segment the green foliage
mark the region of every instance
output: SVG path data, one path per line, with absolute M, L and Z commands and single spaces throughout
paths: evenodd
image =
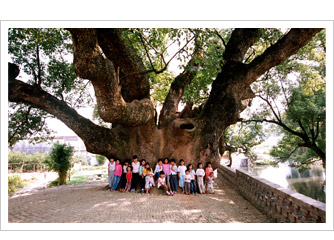
M 106 161 L 106 157 L 101 155 L 96 155 L 96 160 L 98 161 L 98 165 L 104 165 L 104 164 Z
M 155 103 L 163 103 L 168 93 L 170 84 L 175 79 L 175 72 L 171 72 L 168 67 L 164 72 L 158 72 L 164 69 L 172 61 L 178 61 L 180 70 L 189 70 L 186 66 L 193 54 L 196 44 L 203 54 L 197 61 L 198 65 L 197 69 L 190 69 L 196 72 L 195 77 L 191 83 L 186 89 L 182 99 L 182 103 L 192 102 L 196 105 L 200 105 L 208 98 L 208 94 L 211 84 L 218 73 L 223 62 L 222 55 L 225 49 L 224 45 L 221 39 L 222 37 L 227 42 L 232 31 L 231 29 L 221 30 L 223 29 L 206 29 L 196 28 L 192 29 L 186 28 L 174 29 L 164 28 L 162 29 L 147 28 L 143 29 L 129 29 L 125 30 L 123 35 L 129 45 L 132 45 L 143 60 L 147 69 L 152 70 L 149 75 L 152 92 L 151 97 Z
M 288 109 L 285 116 L 285 121 L 289 126 L 292 129 L 297 132 L 302 132 L 306 134 L 310 142 L 314 141 L 314 144 L 324 152 L 326 152 L 326 98 L 324 89 L 316 91 L 315 94 L 304 93 L 306 92 L 310 92 L 310 88 L 304 89 L 304 92 L 302 87 L 298 87 L 293 90 Z M 307 166 L 320 157 L 310 148 L 301 147 L 305 144 L 304 140 L 288 132 L 281 130 L 283 137 L 276 147 L 274 147 L 270 153 L 271 155 L 279 157 L 283 160 L 290 160 L 292 166 L 301 167 Z
M 176 74 L 169 67 L 171 61 L 178 61 L 180 70 L 189 70 L 196 76 L 186 89 L 181 99 L 182 103 L 193 102 L 195 106 L 201 105 L 207 100 L 212 83 L 224 63 L 223 54 L 225 50 L 225 46 L 231 35 L 233 29 L 185 28 L 176 29 L 170 28 L 131 28 L 123 30 L 123 36 L 127 44 L 131 45 L 142 59 L 150 81 L 151 97 L 156 106 L 163 103 Z M 319 33 L 303 48 L 296 54 L 283 63 L 270 70 L 252 86 L 253 91 L 258 93 L 264 101 L 257 108 L 255 112 L 248 110 L 248 115 L 254 120 L 268 119 L 272 120 L 276 118 L 275 114 L 294 131 L 302 131 L 299 121 L 309 136 L 317 131 L 316 145 L 325 152 L 325 62 L 326 39 L 325 30 Z M 62 29 L 9 29 L 9 45 L 8 52 L 13 62 L 19 64 L 26 76 L 25 82 L 37 85 L 51 94 L 76 109 L 93 103 L 87 90 L 90 83 L 76 77 L 72 62 L 72 46 L 70 33 Z M 51 132 L 45 125 L 45 119 L 50 116 L 44 112 L 21 104 L 10 104 L 9 119 L 9 144 L 12 145 L 17 141 L 26 137 L 34 140 L 50 138 Z M 241 148 L 252 156 L 251 148 L 263 141 L 263 132 L 258 125 L 231 127 L 226 134 L 228 144 L 236 148 Z M 244 61 L 246 65 L 285 35 L 286 29 L 261 29 L 257 41 L 247 52 Z M 295 149 L 303 143 L 286 131 L 282 131 L 282 140 L 287 144 L 280 144 L 273 151 L 274 156 L 289 156 L 293 150 L 296 155 L 300 151 Z M 201 55 L 194 59 L 196 67 L 186 65 L 194 54 L 194 49 L 200 49 Z M 107 124 L 98 116 L 96 104 L 93 117 L 100 125 L 111 128 L 110 124 Z M 302 159 L 311 158 L 312 152 L 308 150 L 303 152 Z M 276 132 L 276 127 L 271 129 Z
M 23 165 L 23 169 L 21 170 L 26 171 L 33 170 L 33 164 L 37 167 L 43 164 L 47 155 L 46 153 L 38 153 L 30 154 L 18 152 L 9 152 L 8 155 L 8 163 L 12 165 L 12 169 L 13 171 L 17 171 L 21 169 L 22 163 Z
M 264 140 L 265 134 L 264 136 L 263 125 L 252 122 L 250 123 L 238 123 L 234 125 L 231 125 L 225 132 L 225 140 L 228 145 L 235 149 L 236 152 L 239 148 L 243 149 L 243 152 L 254 161 L 256 160 L 257 156 L 252 150 L 253 147 L 262 143 Z
M 23 182 L 20 176 L 21 175 L 11 175 L 13 176 L 8 176 L 8 193 L 12 193 L 16 191 L 20 188 L 24 187 Z
M 51 116 L 42 110 L 30 107 L 23 104 L 9 103 L 9 111 L 8 134 L 8 140 L 9 146 L 13 146 L 16 142 L 25 138 L 28 137 L 30 142 L 34 142 L 36 143 L 45 141 L 53 138 L 52 135 L 54 132 L 45 125 L 45 119 Z
M 55 143 L 48 157 L 45 161 L 49 168 L 57 172 L 59 176 L 59 184 L 61 185 L 66 183 L 66 180 L 67 172 L 71 167 L 71 159 L 73 152 L 74 148 L 65 144 L 63 144 Z
M 285 62 L 268 71 L 265 75 L 252 85 L 253 90 L 259 92 L 263 101 L 256 110 L 252 114 L 252 119 L 256 120 L 267 119 L 283 123 L 291 131 L 281 128 L 273 127 L 273 130 L 280 134 L 282 138 L 277 145 L 271 150 L 270 154 L 284 161 L 290 159 L 292 166 L 304 167 L 320 157 L 313 149 L 318 147 L 324 154 L 326 151 L 326 95 L 325 68 L 326 64 L 325 59 L 325 30 L 323 30 L 312 39 L 304 48 L 300 49 L 296 55 L 292 56 Z M 300 133 L 306 135 L 306 139 L 302 138 L 292 132 Z
M 72 107 L 80 108 L 92 102 L 87 87 L 90 82 L 84 81 L 76 76 L 72 61 L 72 46 L 70 33 L 64 29 L 42 28 L 31 28 L 27 29 L 19 28 L 10 28 L 8 31 L 8 53 L 13 63 L 19 65 L 21 72 L 18 79 L 31 84 L 40 86 L 41 88 L 59 99 L 64 101 Z M 52 138 L 52 132 L 45 123 L 45 119 L 52 116 L 41 110 L 23 104 L 9 103 L 9 145 L 12 146 L 19 140 L 28 138 L 33 142 L 42 141 Z

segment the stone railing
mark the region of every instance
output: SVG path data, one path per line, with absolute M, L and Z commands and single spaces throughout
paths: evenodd
M 225 166 L 219 166 L 218 172 L 222 180 L 229 185 L 246 199 L 254 206 L 274 222 L 285 223 L 326 223 L 326 211 L 325 204 L 321 202 L 296 192 L 273 183 L 242 170 L 234 170 Z

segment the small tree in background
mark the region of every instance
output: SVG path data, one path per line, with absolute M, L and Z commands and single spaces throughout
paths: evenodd
M 106 157 L 101 155 L 96 155 L 96 160 L 98 161 L 98 165 L 100 166 L 104 164 L 106 160 Z
M 55 143 L 47 159 L 46 158 L 46 163 L 49 167 L 51 169 L 57 172 L 59 176 L 59 180 L 58 184 L 61 185 L 66 184 L 67 172 L 71 167 L 71 158 L 73 154 L 73 147 L 68 145 L 64 144 Z

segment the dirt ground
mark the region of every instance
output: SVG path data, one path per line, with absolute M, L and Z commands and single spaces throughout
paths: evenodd
M 84 183 L 18 193 L 8 197 L 8 222 L 11 223 L 163 223 L 167 222 L 180 223 L 266 223 L 270 221 L 248 202 L 228 186 L 219 182 L 215 184 L 215 194 L 191 195 L 185 195 L 181 193 L 171 196 L 164 195 L 161 190 L 155 189 L 150 195 L 135 193 L 129 193 L 111 192 L 104 189 L 108 182 L 105 180 Z

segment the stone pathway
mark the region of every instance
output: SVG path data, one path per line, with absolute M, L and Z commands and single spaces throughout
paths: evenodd
M 267 223 L 268 219 L 228 186 L 221 183 L 216 184 L 216 194 L 190 195 L 178 194 L 174 196 L 163 195 L 161 190 L 154 189 L 154 194 L 150 195 L 134 193 L 123 193 L 106 191 L 104 187 L 108 184 L 105 180 L 62 186 L 17 194 L 8 197 L 8 223 L 139 223 L 162 223 L 166 222 L 181 223 Z
M 36 179 L 37 180 L 31 183 L 27 186 L 17 190 L 14 194 L 16 194 L 15 195 L 29 192 L 33 192 L 46 188 L 48 184 L 54 180 L 58 177 L 58 174 L 54 172 L 48 172 L 47 174 L 46 172 L 45 178 L 43 173 L 34 173 L 32 174 Z M 23 179 L 25 178 L 24 176 Z M 29 180 L 29 177 L 28 178 Z

